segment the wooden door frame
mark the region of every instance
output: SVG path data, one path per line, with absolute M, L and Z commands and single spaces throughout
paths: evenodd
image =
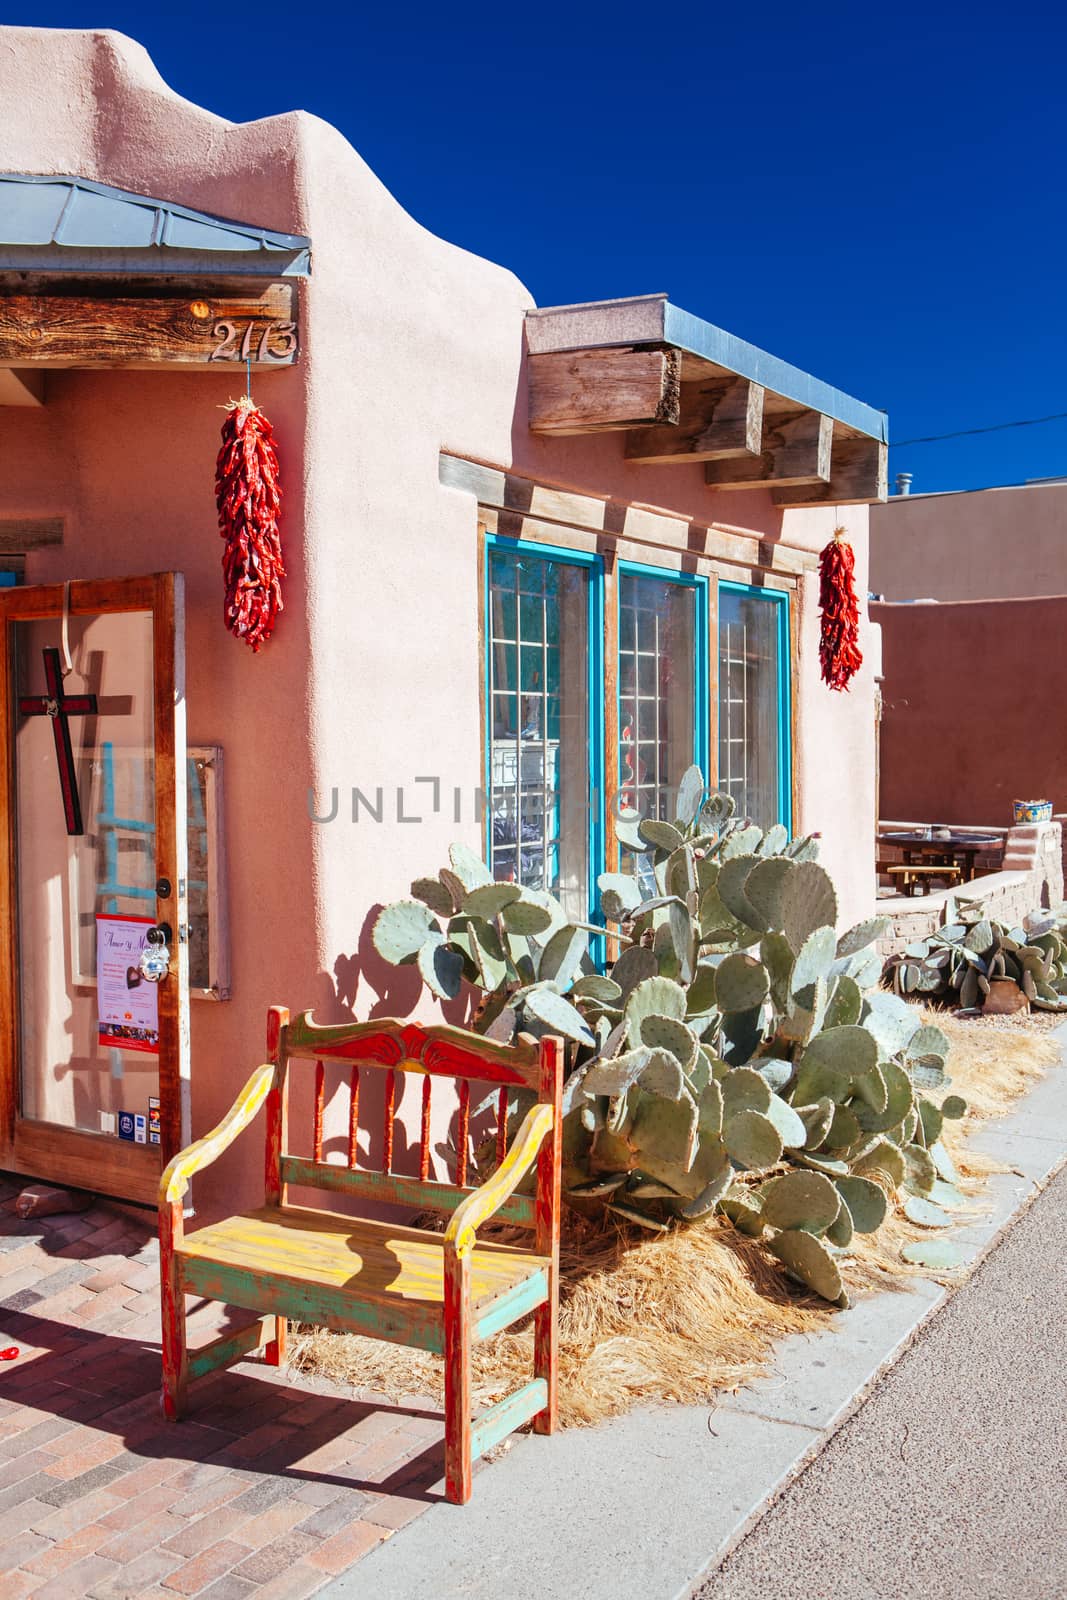
M 186 787 L 178 752 L 185 747 L 184 650 L 184 580 L 180 573 L 8 588 L 0 592 L 0 727 L 6 743 L 0 762 L 0 815 L 8 820 L 0 853 L 0 1166 L 23 1174 L 147 1204 L 155 1204 L 160 1171 L 189 1138 L 189 1029 L 187 911 Z M 61 619 L 66 595 L 69 616 L 146 611 L 152 614 L 156 814 L 156 873 L 171 879 L 171 896 L 156 902 L 155 915 L 175 929 L 170 975 L 159 987 L 160 1049 L 159 1059 L 160 1144 L 143 1146 L 42 1121 L 23 1120 L 18 1114 L 21 1045 L 19 984 L 13 631 L 12 622 Z

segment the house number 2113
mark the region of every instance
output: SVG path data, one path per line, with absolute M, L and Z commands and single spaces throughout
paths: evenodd
M 212 334 L 219 341 L 209 356 L 211 361 L 244 361 L 291 363 L 297 355 L 299 346 L 297 324 L 293 321 L 272 321 L 265 324 L 249 321 L 242 329 L 239 323 L 224 320 L 214 323 Z

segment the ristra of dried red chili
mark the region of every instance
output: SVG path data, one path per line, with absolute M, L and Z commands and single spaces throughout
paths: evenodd
M 278 458 L 270 422 L 247 395 L 232 403 L 222 429 L 222 443 L 216 464 L 216 492 L 220 533 L 226 542 L 222 562 L 225 580 L 224 620 L 235 637 L 245 640 L 255 653 L 271 635 L 279 612 L 283 609 L 280 580 L 285 577 L 279 530 L 281 495 Z
M 843 528 L 838 528 L 820 556 L 820 665 L 823 679 L 832 690 L 846 690 L 862 663 L 863 657 L 858 645 L 859 609 L 854 580 L 855 563 L 853 550 L 845 538 Z

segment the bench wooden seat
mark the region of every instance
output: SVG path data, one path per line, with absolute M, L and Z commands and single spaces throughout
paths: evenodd
M 445 1235 L 424 1230 L 301 1207 L 267 1208 L 227 1218 L 186 1235 L 178 1250 L 186 1292 L 229 1303 L 245 1304 L 250 1293 L 271 1313 L 344 1330 L 359 1326 L 370 1335 L 443 1353 Z M 472 1331 L 476 1339 L 517 1319 L 547 1300 L 551 1258 L 499 1245 L 476 1244 L 470 1254 Z
M 189 1382 L 259 1351 L 270 1365 L 284 1363 L 288 1318 L 428 1349 L 445 1357 L 445 1491 L 455 1503 L 470 1499 L 472 1462 L 525 1421 L 544 1434 L 556 1428 L 563 1051 L 561 1039 L 524 1037 L 507 1046 L 444 1024 L 430 1027 L 390 1020 L 319 1027 L 307 1012 L 291 1020 L 285 1008 L 271 1007 L 268 1020 L 268 1055 L 217 1128 L 174 1158 L 161 1178 L 159 1210 L 162 1304 L 163 1410 L 170 1420 L 182 1416 Z M 191 1178 L 221 1154 L 266 1107 L 265 1205 L 185 1232 L 183 1199 Z M 534 1314 L 533 1377 L 472 1421 L 472 1344 Z M 289 1203 L 290 1186 L 445 1213 L 450 1219 L 443 1233 Z M 186 1295 L 217 1300 L 256 1313 L 256 1320 L 191 1353 L 186 1347 Z M 473 1083 L 494 1085 L 496 1168 L 481 1186 L 468 1183 Z M 431 1097 L 435 1079 L 454 1083 L 456 1168 L 450 1183 L 431 1178 Z M 418 1175 L 392 1172 L 396 1105 L 407 1074 L 422 1079 Z M 313 1123 L 308 1153 L 289 1151 L 288 1093 L 290 1066 L 301 1061 L 315 1062 Z M 359 1148 L 361 1073 L 368 1068 L 382 1074 L 381 1167 L 369 1168 Z M 342 1162 L 324 1159 L 328 1067 L 332 1094 L 347 1095 L 347 1149 Z M 477 1228 L 493 1216 L 532 1233 L 532 1246 L 478 1242 Z M 508 1118 L 517 1093 L 531 1106 L 512 1137 Z M 536 1172 L 535 1194 L 519 1192 Z

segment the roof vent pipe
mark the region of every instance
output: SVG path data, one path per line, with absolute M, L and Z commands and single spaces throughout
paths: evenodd
M 898 472 L 895 479 L 897 495 L 904 496 L 910 494 L 913 475 L 909 472 Z

